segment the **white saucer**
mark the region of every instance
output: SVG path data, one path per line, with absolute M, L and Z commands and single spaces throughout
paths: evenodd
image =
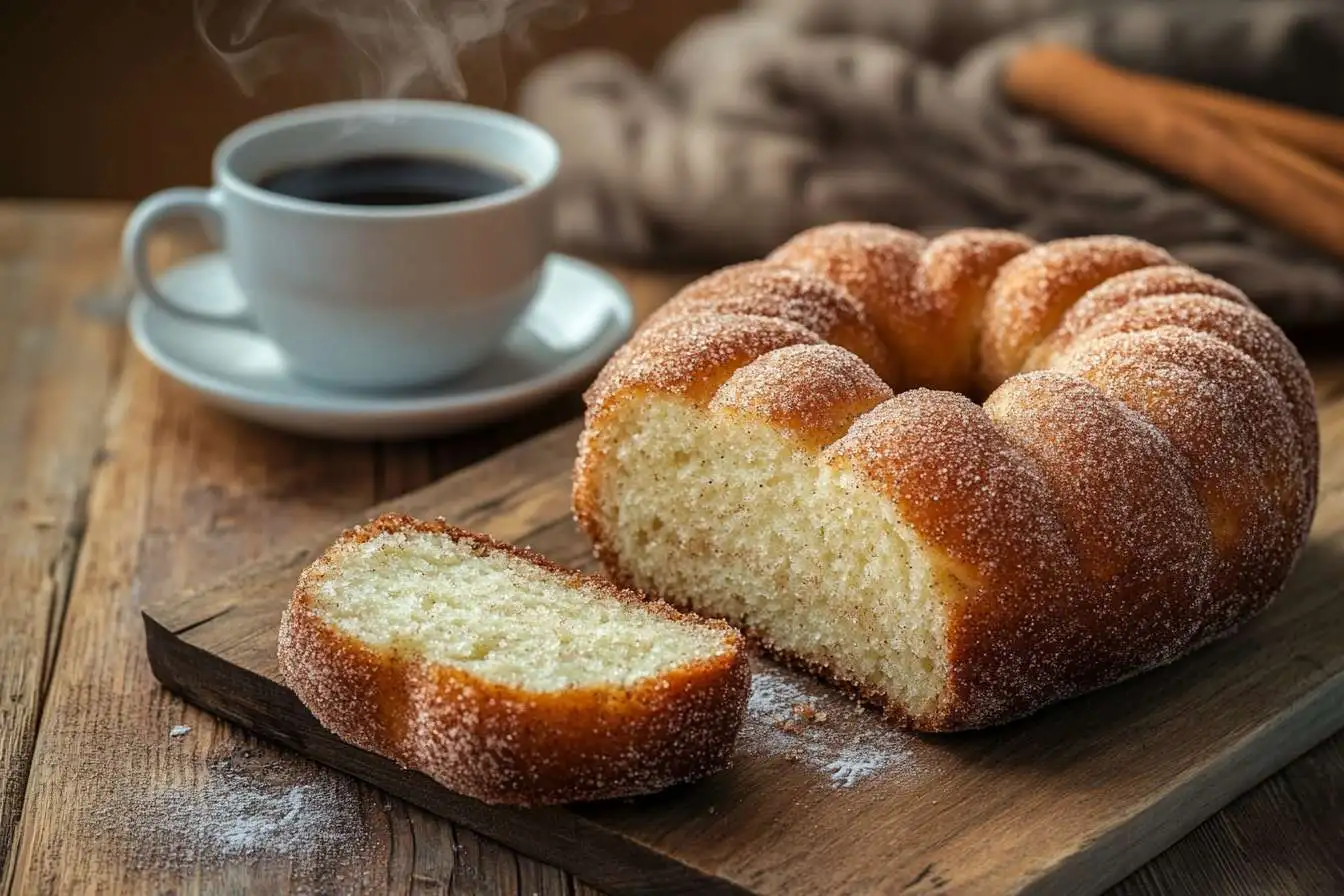
M 276 347 L 261 334 L 224 325 L 187 321 L 162 312 L 142 294 L 134 296 L 129 310 L 129 327 L 136 347 L 153 365 L 206 400 L 240 416 L 284 430 L 310 435 L 352 439 L 403 438 L 446 433 L 504 418 L 549 397 L 584 384 L 631 332 L 634 308 L 620 284 L 597 267 L 557 253 L 548 258 L 537 298 L 496 354 L 478 368 L 461 377 L 436 386 L 398 393 L 361 393 L 329 390 L 290 376 Z M 222 255 L 211 253 L 195 257 L 165 272 L 159 280 L 163 290 L 191 307 L 239 308 L 243 302 Z

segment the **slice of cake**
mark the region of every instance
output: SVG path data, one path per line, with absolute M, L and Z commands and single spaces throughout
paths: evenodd
M 745 709 L 751 679 L 742 637 L 725 623 L 700 619 L 599 578 L 556 566 L 534 553 L 438 522 L 388 514 L 348 531 L 303 573 L 279 629 L 279 665 L 289 685 L 323 725 L 348 742 L 427 774 L 447 787 L 487 802 L 529 805 L 609 798 L 651 792 L 726 768 Z

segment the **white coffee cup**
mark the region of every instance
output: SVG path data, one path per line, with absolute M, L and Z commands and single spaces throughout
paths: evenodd
M 226 137 L 213 154 L 213 188 L 173 188 L 149 196 L 133 211 L 123 234 L 123 258 L 139 288 L 164 311 L 177 316 L 257 329 L 274 341 L 294 374 L 336 388 L 387 389 L 427 384 L 467 371 L 493 352 L 533 299 L 552 238 L 553 185 L 561 154 L 546 132 L 510 114 L 447 102 L 394 100 L 334 103 L 298 109 L 256 120 Z M 384 154 L 455 157 L 513 173 L 521 184 L 483 197 L 448 203 L 398 206 L 341 205 L 295 198 L 258 187 L 258 181 L 275 172 L 324 161 Z M 147 240 L 160 221 L 181 216 L 197 216 L 222 243 L 225 256 L 247 304 L 245 313 L 214 315 L 197 310 L 157 289 L 147 263 Z

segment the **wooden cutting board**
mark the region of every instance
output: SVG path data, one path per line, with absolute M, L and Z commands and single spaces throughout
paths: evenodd
M 563 868 L 612 893 L 1082 893 L 1099 891 L 1144 863 L 1227 802 L 1344 724 L 1344 387 L 1344 379 L 1321 384 L 1324 471 L 1320 506 L 1310 545 L 1280 599 L 1242 632 L 1183 661 L 993 731 L 933 737 L 905 735 L 803 676 L 758 662 L 750 712 L 731 771 L 648 798 L 543 810 L 487 807 L 330 736 L 280 681 L 275 658 L 277 622 L 301 567 L 338 533 L 316 531 L 306 545 L 272 556 L 199 593 L 154 595 L 144 613 L 150 661 L 159 680 L 194 703 L 423 807 Z M 563 563 L 590 566 L 588 548 L 569 517 L 569 478 L 578 426 L 572 423 L 387 505 L 418 515 L 436 515 L 537 549 Z

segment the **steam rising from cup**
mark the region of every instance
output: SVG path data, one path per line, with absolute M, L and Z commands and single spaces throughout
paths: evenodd
M 261 84 L 282 72 L 300 70 L 318 73 L 345 94 L 366 98 L 392 98 L 427 89 L 460 99 L 468 93 L 458 58 L 462 49 L 499 36 L 524 41 L 528 26 L 542 19 L 548 27 L 563 27 L 577 21 L 588 10 L 586 0 L 193 0 L 196 29 L 207 46 L 224 64 L 244 93 L 253 96 Z

